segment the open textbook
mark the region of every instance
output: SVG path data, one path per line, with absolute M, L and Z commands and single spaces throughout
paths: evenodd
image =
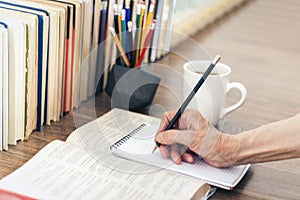
M 75 130 L 68 138 L 66 142 L 56 140 L 50 143 L 20 168 L 0 181 L 0 190 L 4 190 L 17 195 L 21 194 L 30 197 L 40 199 L 147 199 L 200 199 L 204 196 L 204 200 L 216 190 L 201 179 L 148 165 L 114 156 L 109 147 L 137 128 L 139 124 L 145 123 L 157 126 L 160 120 L 156 118 L 118 109 L 112 109 L 111 111 L 99 118 Z
M 216 190 L 209 185 L 232 189 L 240 181 L 248 169 L 250 165 L 221 169 L 215 168 L 208 165 L 199 158 L 194 164 L 184 163 L 180 165 L 173 164 L 170 160 L 161 158 L 159 151 L 151 154 L 154 144 L 153 138 L 161 119 L 153 117 L 119 109 L 113 109 L 99 118 L 76 129 L 65 142 L 61 141 L 54 141 L 45 147 L 22 167 L 0 181 L 0 189 L 40 199 L 62 199 L 95 198 L 100 197 L 109 199 L 114 198 L 130 199 L 140 198 L 151 199 L 155 198 L 172 199 L 187 199 L 204 197 Z

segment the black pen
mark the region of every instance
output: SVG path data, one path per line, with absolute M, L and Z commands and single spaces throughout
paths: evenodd
M 221 58 L 219 55 L 217 55 L 212 62 L 201 78 L 193 89 L 185 100 L 184 102 L 178 110 L 177 112 L 165 130 L 167 130 L 172 129 L 190 102 L 200 88 L 204 82 L 215 66 Z M 157 142 L 156 141 L 156 145 L 153 150 L 152 153 L 157 150 L 157 149 L 161 144 Z

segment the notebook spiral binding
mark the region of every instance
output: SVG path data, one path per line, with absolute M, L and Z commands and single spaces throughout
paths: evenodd
M 111 148 L 115 148 L 117 149 L 119 147 L 129 139 L 132 137 L 141 130 L 149 124 L 141 124 L 141 125 L 122 138 L 116 142 L 112 145 L 111 146 L 110 148 L 113 149 Z

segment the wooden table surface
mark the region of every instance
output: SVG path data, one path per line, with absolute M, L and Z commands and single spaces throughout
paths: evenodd
M 182 72 L 182 64 L 187 60 L 208 58 L 220 53 L 223 62 L 231 66 L 232 70 L 231 80 L 241 82 L 247 87 L 248 94 L 247 99 L 243 106 L 225 117 L 224 125 L 220 128 L 224 131 L 235 134 L 244 130 L 252 129 L 271 122 L 291 117 L 300 112 L 300 63 L 298 59 L 300 52 L 300 2 L 296 0 L 250 0 L 237 8 L 188 40 L 172 50 L 170 54 L 158 62 L 163 66 L 162 69 L 171 69 L 168 76 L 162 78 L 163 85 L 159 87 L 152 106 L 149 113 L 158 116 L 165 110 L 176 109 L 180 103 L 180 88 L 174 86 L 181 85 L 178 77 Z M 300 159 L 289 160 L 257 164 L 253 164 L 243 179 L 233 191 L 219 189 L 212 199 L 300 199 Z M 56 139 L 64 140 L 75 128 L 72 114 L 68 114 L 50 126 L 44 126 L 42 132 L 34 132 L 28 141 L 19 142 L 17 146 L 9 146 L 9 151 L 0 153 L 0 178 L 2 178 L 22 165 L 48 143 Z M 96 98 L 97 117 L 110 110 L 110 102 L 108 96 L 104 93 Z M 233 91 L 228 94 L 228 104 L 234 103 L 239 97 L 239 92 Z M 168 70 L 161 70 L 161 73 L 168 73 Z

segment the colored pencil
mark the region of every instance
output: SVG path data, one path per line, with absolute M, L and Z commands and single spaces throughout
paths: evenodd
M 114 28 L 113 27 L 109 27 L 109 29 L 112 35 L 114 40 L 116 43 L 117 47 L 118 47 L 122 57 L 127 67 L 130 67 L 130 63 L 122 46 L 122 45 L 117 36 Z

